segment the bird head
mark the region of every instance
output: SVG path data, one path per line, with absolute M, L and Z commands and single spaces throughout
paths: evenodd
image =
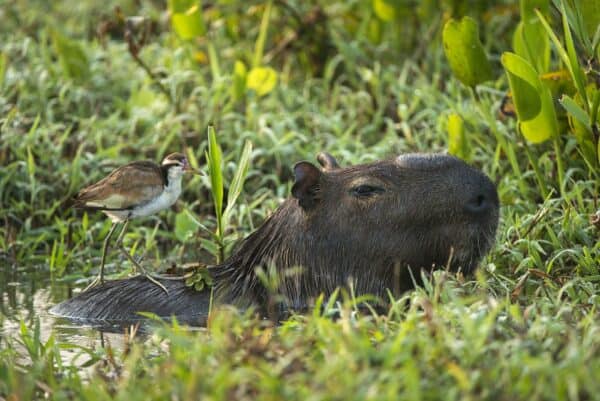
M 199 170 L 194 169 L 189 163 L 185 155 L 181 153 L 171 153 L 162 160 L 162 166 L 168 167 L 170 170 L 174 168 L 176 172 L 186 173 L 187 172 L 197 174 L 202 174 Z

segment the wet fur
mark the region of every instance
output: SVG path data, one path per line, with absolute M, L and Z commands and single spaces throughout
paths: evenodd
M 216 303 L 230 303 L 242 306 L 253 304 L 265 309 L 273 299 L 256 274 L 256 269 L 274 266 L 280 279 L 276 297 L 286 308 L 305 309 L 321 292 L 329 296 L 336 288 L 352 286 L 355 295 L 372 294 L 385 299 L 389 290 L 396 295 L 413 287 L 412 277 L 418 278 L 420 269 L 430 270 L 435 267 L 445 267 L 470 273 L 493 243 L 498 219 L 498 200 L 494 186 L 485 175 L 451 156 L 410 155 L 405 157 L 363 165 L 340 168 L 331 156 L 319 158 L 324 168 L 320 170 L 305 161 L 296 166 L 296 181 L 292 190 L 294 197 L 287 199 L 258 229 L 239 244 L 230 258 L 220 265 L 209 269 L 215 282 L 214 293 Z M 182 282 L 162 281 L 169 289 L 168 296 L 146 279 L 134 278 L 106 283 L 57 306 L 52 312 L 63 316 L 119 320 L 132 318 L 137 310 L 151 311 L 161 316 L 200 316 L 208 310 L 208 292 L 197 293 L 184 287 Z M 481 213 L 468 212 L 465 208 L 481 192 L 488 198 L 489 208 Z M 367 197 L 355 195 L 354 190 L 359 185 L 372 185 L 382 189 Z
M 168 296 L 160 287 L 143 277 L 139 276 L 127 279 L 108 281 L 101 285 L 93 288 L 53 307 L 51 312 L 56 315 L 77 320 L 123 323 L 132 322 L 144 318 L 137 312 L 142 311 L 152 313 L 162 318 L 177 317 L 180 322 L 199 325 L 205 322 L 208 312 L 210 301 L 210 291 L 198 292 L 186 286 L 183 280 L 161 280 L 162 284 L 169 290 Z

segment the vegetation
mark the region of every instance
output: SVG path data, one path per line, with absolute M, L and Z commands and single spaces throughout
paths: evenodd
M 600 216 L 599 205 L 600 6 L 594 1 L 499 1 L 477 0 L 340 2 L 283 0 L 219 1 L 119 2 L 16 0 L 0 7 L 0 268 L 24 277 L 28 269 L 47 277 L 56 301 L 66 298 L 58 283 L 82 287 L 94 274 L 110 222 L 99 213 L 81 214 L 61 206 L 81 186 L 99 179 L 116 166 L 137 159 L 159 160 L 170 151 L 185 151 L 194 166 L 212 173 L 186 181 L 181 203 L 173 210 L 134 225 L 125 238 L 127 247 L 145 254 L 145 262 L 159 268 L 191 262 L 210 264 L 228 255 L 235 241 L 250 233 L 289 192 L 292 164 L 326 149 L 344 164 L 366 162 L 405 152 L 451 151 L 486 172 L 497 184 L 503 208 L 497 243 L 474 278 L 439 271 L 425 280 L 425 285 L 393 301 L 387 316 L 360 313 L 351 294 L 341 293 L 307 315 L 297 315 L 278 325 L 258 318 L 250 311 L 216 310 L 206 330 L 194 331 L 161 322 L 149 336 L 136 337 L 132 331 L 124 349 L 79 347 L 51 336 L 42 340 L 37 316 L 23 317 L 18 337 L 0 334 L 0 400 L 57 399 L 393 399 L 588 400 L 600 395 Z M 127 274 L 125 262 L 112 255 L 107 266 L 115 277 Z M 61 350 L 75 350 L 78 358 L 64 359 Z

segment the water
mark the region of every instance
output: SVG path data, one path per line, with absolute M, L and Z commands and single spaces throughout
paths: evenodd
M 73 296 L 75 291 L 70 283 L 52 280 L 47 270 L 39 269 L 26 269 L 1 266 L 0 271 L 0 339 L 3 344 L 5 339 L 18 346 L 17 340 L 20 335 L 20 326 L 23 321 L 27 327 L 34 327 L 36 319 L 39 319 L 41 339 L 45 343 L 53 333 L 57 342 L 64 342 L 86 348 L 93 348 L 109 345 L 114 348 L 123 349 L 126 339 L 124 327 L 103 325 L 85 325 L 77 324 L 67 319 L 55 317 L 48 312 L 51 307 L 60 302 Z M 62 360 L 70 360 L 81 354 L 75 349 L 61 349 Z

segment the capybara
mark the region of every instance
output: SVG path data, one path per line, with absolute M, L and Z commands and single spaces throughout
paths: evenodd
M 200 323 L 206 317 L 211 299 L 216 304 L 254 305 L 265 311 L 277 298 L 278 308 L 297 309 L 307 308 L 318 294 L 330 294 L 338 287 L 351 288 L 355 295 L 371 294 L 385 299 L 388 292 L 398 294 L 413 287 L 422 269 L 445 268 L 470 274 L 493 244 L 499 217 L 499 200 L 494 184 L 484 174 L 452 156 L 437 154 L 407 154 L 392 159 L 341 168 L 331 154 L 319 153 L 320 168 L 306 161 L 294 165 L 295 180 L 290 195 L 261 226 L 238 244 L 231 256 L 221 264 L 208 268 L 214 282 L 214 289 L 199 292 L 187 287 L 182 280 L 162 280 L 169 294 L 147 280 L 138 277 L 108 282 L 83 293 L 54 307 L 52 313 L 70 318 L 115 321 L 131 321 L 139 318 L 138 311 L 152 312 L 161 317 L 176 316 L 180 321 Z M 257 268 L 278 273 L 277 289 L 267 288 L 257 273 Z

